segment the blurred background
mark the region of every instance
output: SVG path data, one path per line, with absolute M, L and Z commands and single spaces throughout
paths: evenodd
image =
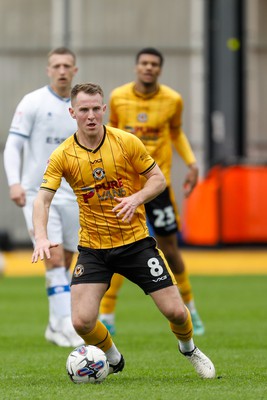
M 1 196 L 0 219 L 0 246 L 4 250 L 11 246 L 26 246 L 30 244 L 22 212 L 9 199 L 8 188 L 3 166 L 3 151 L 12 117 L 17 104 L 25 94 L 47 83 L 46 69 L 47 53 L 53 48 L 63 45 L 69 47 L 76 53 L 79 70 L 74 83 L 90 81 L 100 84 L 104 90 L 107 103 L 109 94 L 114 87 L 134 79 L 135 53 L 143 47 L 154 46 L 164 53 L 165 61 L 160 81 L 180 92 L 184 99 L 184 112 L 183 127 L 191 143 L 200 166 L 200 183 L 186 203 L 182 196 L 182 184 L 186 169 L 179 157 L 175 155 L 173 166 L 173 182 L 183 221 L 181 242 L 190 245 L 211 246 L 241 244 L 267 244 L 267 208 L 265 204 L 267 197 L 267 134 L 267 81 L 265 77 L 267 69 L 267 0 L 46 0 L 0 0 L 0 63 L 1 67 L 0 82 L 1 91 L 0 102 L 0 184 Z

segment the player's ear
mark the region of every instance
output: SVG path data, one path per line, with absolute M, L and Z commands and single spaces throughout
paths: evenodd
M 75 119 L 76 119 L 75 113 L 73 109 L 73 108 L 70 107 L 69 110 L 69 112 L 72 118 Z
M 105 114 L 107 107 L 107 106 L 108 105 L 104 104 L 102 109 Z

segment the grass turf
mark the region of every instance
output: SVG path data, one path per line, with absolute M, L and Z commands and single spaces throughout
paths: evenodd
M 125 281 L 118 304 L 115 343 L 126 359 L 126 367 L 121 374 L 110 376 L 100 385 L 74 385 L 66 375 L 65 366 L 66 359 L 71 349 L 58 348 L 46 342 L 44 338 L 44 332 L 47 320 L 47 303 L 43 277 L 17 278 L 0 278 L 0 314 L 1 318 L 0 339 L 0 400 L 32 399 L 53 400 L 69 399 L 134 400 L 197 399 L 204 400 L 267 399 L 266 383 L 267 379 L 266 366 L 267 355 L 266 336 L 267 329 L 266 308 L 266 296 L 267 276 L 233 276 L 229 277 L 191 276 L 198 307 L 206 327 L 206 334 L 201 337 L 195 337 L 195 342 L 214 362 L 217 373 L 217 380 L 202 380 L 197 376 L 192 367 L 177 351 L 177 343 L 164 318 L 156 309 L 150 297 L 145 295 L 131 283 Z

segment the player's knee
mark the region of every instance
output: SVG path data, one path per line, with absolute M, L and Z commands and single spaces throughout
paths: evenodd
M 49 260 L 50 268 L 52 268 L 52 269 L 60 267 L 65 266 L 65 262 L 63 256 L 60 254 L 51 254 L 51 256 Z
M 91 320 L 86 320 L 82 318 L 78 317 L 73 317 L 72 320 L 73 326 L 76 332 L 80 335 L 84 335 L 91 331 L 94 327 L 95 325 L 95 321 Z
M 166 316 L 169 321 L 177 325 L 180 325 L 186 322 L 187 317 L 187 313 L 185 308 L 184 305 L 175 305 L 175 306 L 169 309 Z
M 73 322 L 73 326 L 75 330 L 77 333 L 77 334 L 81 335 L 86 334 L 86 325 L 82 324 L 81 321 L 75 320 Z

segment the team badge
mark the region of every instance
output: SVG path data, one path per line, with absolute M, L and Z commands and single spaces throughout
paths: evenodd
M 105 171 L 101 168 L 97 168 L 93 170 L 93 177 L 97 180 L 102 180 L 105 176 Z
M 84 266 L 82 264 L 78 264 L 78 266 L 77 264 L 74 270 L 74 277 L 80 277 L 84 272 Z
M 148 118 L 147 114 L 143 112 L 144 113 L 139 113 L 137 116 L 137 120 L 140 122 L 147 122 Z

